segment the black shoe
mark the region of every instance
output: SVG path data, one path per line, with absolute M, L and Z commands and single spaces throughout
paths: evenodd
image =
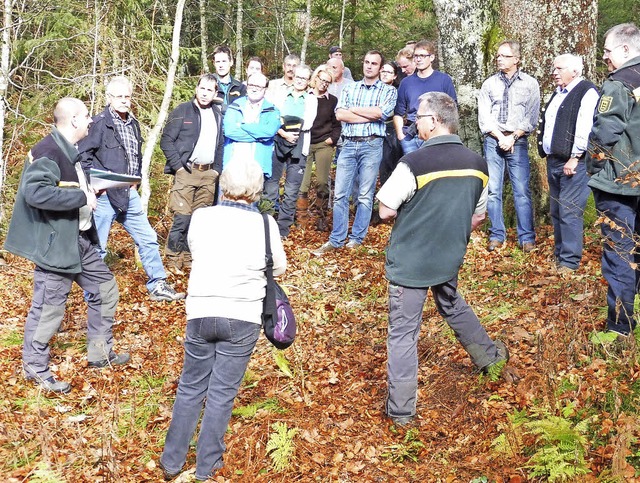
M 163 473 L 164 480 L 167 481 L 171 481 L 177 477 L 181 472 L 181 470 L 177 472 L 173 473 L 168 471 L 163 465 L 162 462 L 159 462 L 159 466 Z
M 130 359 L 130 355 L 127 353 L 116 354 L 114 353 L 108 360 L 106 359 L 99 361 L 88 362 L 89 367 L 99 368 L 103 368 L 109 366 L 122 365 L 127 363 Z
M 46 391 L 61 394 L 65 394 L 71 391 L 71 386 L 68 382 L 58 381 L 52 376 L 44 380 L 38 379 L 28 378 L 36 384 Z
M 482 374 L 488 374 L 491 368 L 496 366 L 498 364 L 502 363 L 506 364 L 509 360 L 510 356 L 509 351 L 506 345 L 503 341 L 498 339 L 495 343 L 497 350 L 498 356 L 496 360 L 490 364 L 481 369 Z

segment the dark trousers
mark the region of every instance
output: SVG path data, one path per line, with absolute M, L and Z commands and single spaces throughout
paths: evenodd
M 597 189 L 593 189 L 596 208 L 599 214 L 607 218 L 601 225 L 601 232 L 603 237 L 602 274 L 608 283 L 607 302 L 608 307 L 607 322 L 607 329 L 623 334 L 627 334 L 635 328 L 636 323 L 633 317 L 634 311 L 634 298 L 638 290 L 639 270 L 635 268 L 640 261 L 640 256 L 636 245 L 640 230 L 640 197 L 617 195 L 605 192 Z
M 589 193 L 585 162 L 579 162 L 576 168 L 576 174 L 569 176 L 565 175 L 563 170 L 567 160 L 555 157 L 549 156 L 547 160 L 547 171 L 549 187 L 550 207 L 550 215 L 553 223 L 555 248 L 554 252 L 556 263 L 574 269 L 578 268 L 582 256 L 583 244 L 583 217 Z

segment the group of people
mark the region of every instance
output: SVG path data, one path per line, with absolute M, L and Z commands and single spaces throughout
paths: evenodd
M 355 81 L 345 68 L 340 47 L 331 47 L 327 61 L 313 71 L 294 54 L 284 58 L 282 78 L 267 81 L 260 58 L 250 58 L 245 83 L 231 77 L 232 54 L 227 46 L 216 47 L 212 56 L 216 73 L 200 76 L 193 98 L 171 111 L 160 142 L 166 158 L 165 172 L 174 176 L 169 205 L 173 218 L 164 259 L 176 273 L 190 269 L 186 314 L 185 360 L 161 464 L 166 479 L 175 478 L 183 469 L 190 441 L 204 407 L 196 459 L 196 479 L 205 480 L 223 465 L 224 437 L 234 399 L 260 332 L 262 303 L 265 293 L 265 228 L 269 223 L 274 275 L 284 273 L 287 262 L 282 243 L 294 222 L 307 223 L 313 162 L 316 166 L 316 196 L 321 213 L 329 212 L 329 167 L 336 160 L 332 229 L 327 242 L 313 252 L 317 256 L 364 243 L 376 198 L 381 220 L 395 219 L 387 249 L 385 270 L 389 285 L 389 310 L 386 415 L 397 425 L 408 425 L 416 415 L 418 358 L 417 345 L 424 303 L 430 288 L 437 308 L 478 369 L 485 372 L 509 360 L 505 342 L 491 339 L 457 289 L 458 275 L 472 230 L 490 218 L 488 251 L 500 250 L 506 239 L 502 210 L 503 175 L 506 168 L 513 187 L 519 245 L 526 253 L 536 248 L 529 180 L 528 136 L 536 130 L 539 154 L 547 159 L 556 265 L 561 275 L 577 270 L 582 254 L 583 213 L 590 186 L 599 212 L 610 220 L 602 225 L 604 245 L 601 270 L 609 285 L 607 329 L 625 336 L 634 330 L 633 306 L 637 283 L 640 184 L 637 176 L 640 153 L 640 32 L 634 24 L 621 24 L 606 32 L 603 58 L 610 72 L 600 91 L 582 76 L 582 59 L 569 53 L 555 57 L 552 74 L 557 87 L 539 117 L 540 93 L 537 80 L 521 71 L 520 43 L 508 40 L 499 44 L 496 56 L 497 72 L 483 83 L 478 99 L 478 122 L 484 137 L 484 157 L 466 148 L 457 134 L 459 118 L 453 80 L 434 68 L 435 44 L 422 40 L 400 50 L 395 62 L 387 62 L 377 49 L 364 55 L 362 80 Z M 5 245 L 6 249 L 35 262 L 33 302 L 24 329 L 23 366 L 26 377 L 50 392 L 67 393 L 71 385 L 55 378 L 49 367 L 49 341 L 59 329 L 73 280 L 83 288 L 88 306 L 88 365 L 100 368 L 128 363 L 129 354 L 113 352 L 112 324 L 118 300 L 117 283 L 103 260 L 112 223 L 119 220 L 138 245 L 152 300 L 176 300 L 185 297 L 168 284 L 155 233 L 143 211 L 136 186 L 94 192 L 88 171 L 91 167 L 133 176 L 140 175 L 142 135 L 131 110 L 132 85 L 125 77 L 115 77 L 106 87 L 108 106 L 92 120 L 82 100 L 62 98 L 55 107 L 53 132 L 33 147 L 26 160 Z M 278 213 L 276 220 L 257 209 L 260 198 Z M 349 232 L 350 201 L 357 206 Z

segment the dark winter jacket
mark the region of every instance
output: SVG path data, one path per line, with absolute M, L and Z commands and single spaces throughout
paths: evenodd
M 78 143 L 78 149 L 82 158 L 82 162 L 85 169 L 94 168 L 109 171 L 120 174 L 129 174 L 129 163 L 124 145 L 114 125 L 113 118 L 108 106 L 104 111 L 93 118 L 93 123 L 90 128 L 88 136 Z M 118 212 L 127 212 L 129 197 L 129 187 L 107 189 L 107 195 L 112 206 Z M 139 124 L 137 120 L 133 117 L 133 125 L 138 141 L 138 158 L 142 160 L 142 145 L 143 141 Z M 140 171 L 133 175 L 140 176 Z
M 601 97 L 596 110 L 596 114 L 590 138 L 587 159 L 587 171 L 591 176 L 588 185 L 593 188 L 617 195 L 634 196 L 640 195 L 640 186 L 636 179 L 640 169 L 640 56 L 636 56 L 618 69 L 610 73 L 601 90 Z
M 170 113 L 161 138 L 160 146 L 166 157 L 166 164 L 164 170 L 165 174 L 175 174 L 180 168 L 184 168 L 190 173 L 188 162 L 201 134 L 201 124 L 200 111 L 193 100 L 179 105 Z M 209 106 L 213 111 L 217 127 L 217 146 L 214 158 L 213 169 L 220 174 L 222 170 L 222 165 L 224 141 L 221 109 L 216 105 Z M 209 133 L 202 133 L 205 137 Z
M 247 87 L 243 83 L 238 80 L 231 77 L 230 80 L 230 85 L 227 91 L 224 90 L 221 85 L 222 83 L 216 73 L 217 82 L 218 86 L 218 92 L 217 97 L 222 100 L 222 104 L 221 108 L 223 116 L 226 112 L 228 105 L 232 103 L 241 97 L 246 96 L 246 91 Z
M 47 270 L 66 273 L 80 273 L 82 269 L 78 246 L 79 226 L 79 209 L 87 204 L 86 194 L 81 189 L 75 164 L 81 161 L 77 149 L 66 140 L 55 127 L 51 134 L 34 146 L 29 153 L 25 162 L 17 193 L 12 217 L 4 246 L 6 250 L 30 260 L 40 267 Z M 92 228 L 86 232 L 92 243 L 98 244 L 97 234 L 92 219 Z

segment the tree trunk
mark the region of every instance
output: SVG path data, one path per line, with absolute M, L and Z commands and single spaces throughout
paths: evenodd
M 2 45 L 0 53 L 0 225 L 2 225 L 4 220 L 4 188 L 7 166 L 7 157 L 4 148 L 4 132 L 6 108 L 6 97 L 9 79 L 11 42 L 12 24 L 12 9 L 13 5 L 12 0 L 4 0 L 3 17 Z
M 207 21 L 206 10 L 207 12 L 207 0 L 199 0 L 200 18 L 200 27 L 201 47 L 202 73 L 209 73 L 209 67 L 207 55 L 208 44 Z
M 310 33 L 311 20 L 311 16 L 312 0 L 307 0 L 306 3 L 305 29 L 304 37 L 300 55 L 301 63 L 305 64 L 306 54 Z
M 172 50 L 169 68 L 167 75 L 165 92 L 156 123 L 150 133 L 147 140 L 142 161 L 142 169 L 141 198 L 143 209 L 146 213 L 151 192 L 149 181 L 149 174 L 151 161 L 156 143 L 168 113 L 175 79 L 175 75 L 179 59 L 179 51 L 181 27 L 184 7 L 186 0 L 178 0 L 176 7 L 175 20 L 172 39 Z
M 235 75 L 236 79 L 242 79 L 243 55 L 243 0 L 237 0 L 236 34 L 236 47 L 235 70 Z
M 338 45 L 341 49 L 343 45 L 344 32 L 345 28 L 345 26 L 344 28 L 345 20 L 345 14 L 346 10 L 347 0 L 342 0 L 341 15 L 340 25 L 339 30 L 339 41 Z
M 523 71 L 535 77 L 540 84 L 543 104 L 554 87 L 550 74 L 553 60 L 558 54 L 571 53 L 583 56 L 586 77 L 593 77 L 595 70 L 595 59 L 597 27 L 597 0 L 433 0 L 440 34 L 440 68 L 452 76 L 456 89 L 460 112 L 460 134 L 467 146 L 482 153 L 482 141 L 477 122 L 477 95 L 482 82 L 496 71 L 494 58 L 499 42 L 506 39 L 513 39 L 521 42 Z M 530 137 L 531 183 L 535 209 L 538 215 L 545 216 L 547 212 L 547 197 L 546 166 L 539 158 L 534 148 L 535 134 Z M 512 210 L 512 201 L 505 194 L 505 214 Z

